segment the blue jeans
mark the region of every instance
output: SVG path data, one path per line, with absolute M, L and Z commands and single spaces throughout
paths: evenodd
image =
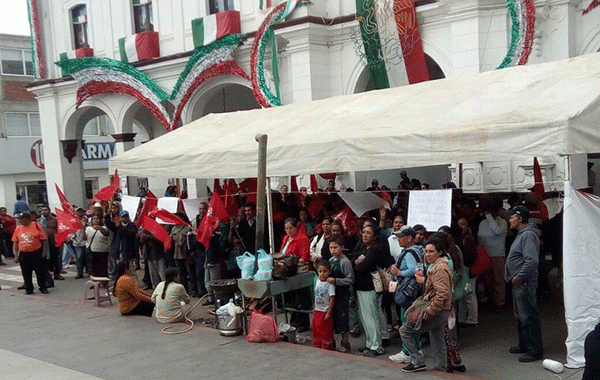
M 543 351 L 541 325 L 537 304 L 537 287 L 538 283 L 537 278 L 525 281 L 523 284 L 516 286 L 513 285 L 513 305 L 514 315 L 517 321 L 518 334 L 519 340 L 519 347 L 525 350 L 527 354 L 534 356 L 543 356 Z

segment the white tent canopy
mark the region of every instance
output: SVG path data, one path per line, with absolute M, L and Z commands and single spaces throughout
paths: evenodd
M 175 177 L 208 178 L 255 177 L 257 173 L 257 151 L 256 134 L 269 134 L 267 176 L 332 172 L 377 170 L 435 165 L 460 162 L 495 161 L 538 156 L 595 152 L 600 150 L 600 53 L 595 53 L 567 60 L 487 72 L 472 76 L 427 82 L 420 84 L 288 105 L 280 107 L 209 115 L 111 159 L 110 170 L 118 169 L 120 174 L 142 177 Z

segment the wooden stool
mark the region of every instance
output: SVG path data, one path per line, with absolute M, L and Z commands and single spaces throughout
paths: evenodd
M 96 306 L 99 307 L 101 306 L 101 302 L 109 301 L 112 306 L 112 301 L 108 284 L 110 279 L 105 277 L 98 277 L 90 276 L 90 279 L 86 283 L 84 294 L 84 302 L 91 300 L 95 300 Z M 93 289 L 93 296 L 88 296 L 88 290 L 90 290 Z M 100 289 L 104 289 L 106 293 L 105 295 L 100 295 Z

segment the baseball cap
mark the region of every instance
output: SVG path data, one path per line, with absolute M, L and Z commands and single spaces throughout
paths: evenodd
M 395 235 L 399 237 L 402 236 L 408 236 L 415 237 L 416 233 L 414 229 L 409 226 L 405 225 L 398 229 L 400 230 L 394 232 Z
M 517 215 L 521 217 L 524 222 L 527 222 L 530 216 L 530 211 L 524 206 L 520 205 L 515 207 L 511 210 L 511 215 Z
M 122 210 L 119 215 L 122 217 L 129 217 L 129 215 L 128 211 L 124 210 Z

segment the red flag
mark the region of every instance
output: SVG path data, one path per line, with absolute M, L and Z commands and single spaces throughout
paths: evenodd
M 247 191 L 246 202 L 251 202 L 256 203 L 257 183 L 257 178 L 248 178 L 246 179 L 240 183 L 239 188 L 242 189 L 246 189 Z
M 153 208 L 147 215 L 154 218 L 158 218 L 165 222 L 165 224 L 171 224 L 180 225 L 184 226 L 189 224 L 176 215 L 172 213 L 167 210 L 160 208 Z
M 238 191 L 238 187 L 234 179 L 226 180 L 225 197 L 225 205 L 229 216 L 234 217 L 238 217 L 238 207 L 235 200 L 235 195 Z
M 149 212 L 157 207 L 157 201 L 158 201 L 155 195 L 150 191 L 148 191 L 147 194 L 146 198 L 137 219 L 133 222 L 138 228 L 141 226 L 142 222 L 142 217 L 148 215 Z
M 210 238 L 219 225 L 220 221 L 229 218 L 225 207 L 221 199 L 218 195 L 214 194 L 211 199 L 207 212 L 197 229 L 196 236 L 197 241 L 203 244 L 205 248 L 209 247 Z
M 315 195 L 312 201 L 308 204 L 307 209 L 312 218 L 315 218 L 323 208 L 323 203 L 319 196 L 320 195 Z
M 543 200 L 544 192 L 545 192 L 541 170 L 537 157 L 534 157 L 534 161 L 533 170 L 535 184 L 533 187 L 533 191 L 537 194 L 538 210 L 540 217 L 540 219 L 544 220 L 548 219 L 549 213 L 548 215 L 548 210 Z
M 317 180 L 316 175 L 312 174 L 310 176 L 310 183 L 311 191 L 316 194 L 318 190 L 318 184 Z
M 115 189 L 119 190 L 121 186 L 120 183 L 120 177 L 119 179 L 117 168 L 115 171 L 114 177 L 113 175 L 112 185 Z
M 347 207 L 332 216 L 333 219 L 341 223 L 347 236 L 349 236 L 356 233 L 358 228 L 355 219 L 354 215 L 350 208 Z
M 114 195 L 117 189 L 113 185 L 109 185 L 109 186 L 104 187 L 101 189 L 95 194 L 94 193 L 93 199 L 103 201 L 110 201 Z
M 55 246 L 58 247 L 67 240 L 67 236 L 74 233 L 83 227 L 81 221 L 77 216 L 63 210 L 56 208 L 57 222 L 57 232 L 55 236 Z
M 66 197 L 60 189 L 56 183 L 55 184 L 56 190 L 61 204 L 63 208 L 63 210 L 74 215 L 76 215 L 75 209 L 73 207 L 68 201 Z
M 217 193 L 218 192 L 219 194 L 223 194 L 223 190 L 220 184 L 220 179 L 216 178 L 214 180 L 213 189 L 213 193 Z
M 162 242 L 165 250 L 168 250 L 171 246 L 171 240 L 168 234 L 164 228 L 153 219 L 146 215 L 142 216 L 142 228 L 150 233 L 156 238 Z
M 293 193 L 298 193 L 299 191 L 298 185 L 297 182 L 297 176 L 292 176 L 291 178 L 291 182 L 290 191 Z

